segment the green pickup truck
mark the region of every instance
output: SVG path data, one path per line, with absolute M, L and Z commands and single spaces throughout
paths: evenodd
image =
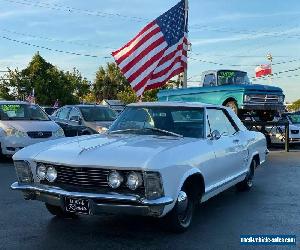
M 285 97 L 281 88 L 267 85 L 251 84 L 246 72 L 235 70 L 211 70 L 203 73 L 202 80 L 202 87 L 193 87 L 180 89 L 162 90 L 158 93 L 158 101 L 174 101 L 197 102 L 206 103 L 231 107 L 238 115 L 242 119 L 247 115 L 258 117 L 262 121 L 271 121 L 277 113 L 284 110 L 284 101 Z

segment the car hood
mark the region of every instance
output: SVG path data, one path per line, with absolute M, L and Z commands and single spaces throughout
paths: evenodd
M 53 132 L 58 130 L 59 128 L 59 127 L 54 121 L 50 120 L 48 121 L 1 121 L 2 124 L 7 127 L 13 127 L 20 131 L 24 132 L 35 131 L 51 131 Z
M 110 126 L 113 122 L 114 121 L 97 121 L 93 122 L 85 122 L 86 126 L 92 128 L 93 130 L 97 130 L 97 127 L 102 127 L 109 128 Z
M 21 150 L 16 153 L 13 158 L 15 160 L 29 160 L 37 162 L 46 162 L 54 164 L 87 167 L 95 166 L 96 167 L 123 168 L 133 169 L 131 168 L 143 169 L 147 168 L 149 162 L 159 155 L 161 155 L 167 151 L 171 151 L 173 147 L 180 147 L 197 139 L 189 138 L 181 138 L 161 136 L 139 135 L 94 135 L 90 136 L 85 136 L 61 139 L 50 142 L 39 143 L 28 147 Z M 169 152 L 168 157 L 166 153 L 163 155 L 170 158 L 174 157 Z

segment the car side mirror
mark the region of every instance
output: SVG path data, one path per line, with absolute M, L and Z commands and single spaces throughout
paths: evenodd
M 221 135 L 219 131 L 217 130 L 215 130 L 211 133 L 210 138 L 211 136 L 211 140 L 219 140 L 221 137 Z

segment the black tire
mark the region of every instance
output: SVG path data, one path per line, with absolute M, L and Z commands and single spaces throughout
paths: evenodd
M 2 148 L 0 143 L 0 162 L 4 161 L 5 157 L 5 156 L 2 152 Z
M 228 101 L 224 106 L 231 108 L 235 113 L 236 114 L 238 114 L 238 106 L 236 101 Z
M 259 113 L 258 111 L 258 116 L 260 121 L 264 122 L 273 121 L 275 116 L 275 112 L 260 111 Z
M 81 132 L 81 135 L 91 135 L 93 133 L 89 132 L 91 131 L 85 130 Z
M 253 184 L 254 172 L 257 165 L 256 161 L 253 159 L 251 163 L 250 170 L 247 175 L 245 179 L 242 181 L 236 184 L 236 187 L 238 191 L 242 192 L 249 191 L 253 186 Z
M 180 191 L 185 194 L 187 198 L 187 202 L 186 209 L 182 210 L 182 208 L 180 211 L 180 206 L 178 200 L 178 198 L 174 207 L 166 216 L 167 225 L 172 232 L 179 233 L 185 232 L 189 227 L 191 224 L 195 208 L 195 198 L 192 193 L 192 191 L 189 191 L 184 188 Z
M 77 218 L 78 216 L 77 214 L 64 211 L 61 207 L 57 206 L 54 206 L 47 203 L 45 203 L 45 205 L 48 211 L 53 215 L 59 218 Z

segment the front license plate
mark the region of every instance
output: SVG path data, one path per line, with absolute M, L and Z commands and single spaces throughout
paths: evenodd
M 88 200 L 82 199 L 70 198 L 66 197 L 65 200 L 65 210 L 68 212 L 75 213 L 86 214 L 86 215 L 90 214 L 89 202 Z

